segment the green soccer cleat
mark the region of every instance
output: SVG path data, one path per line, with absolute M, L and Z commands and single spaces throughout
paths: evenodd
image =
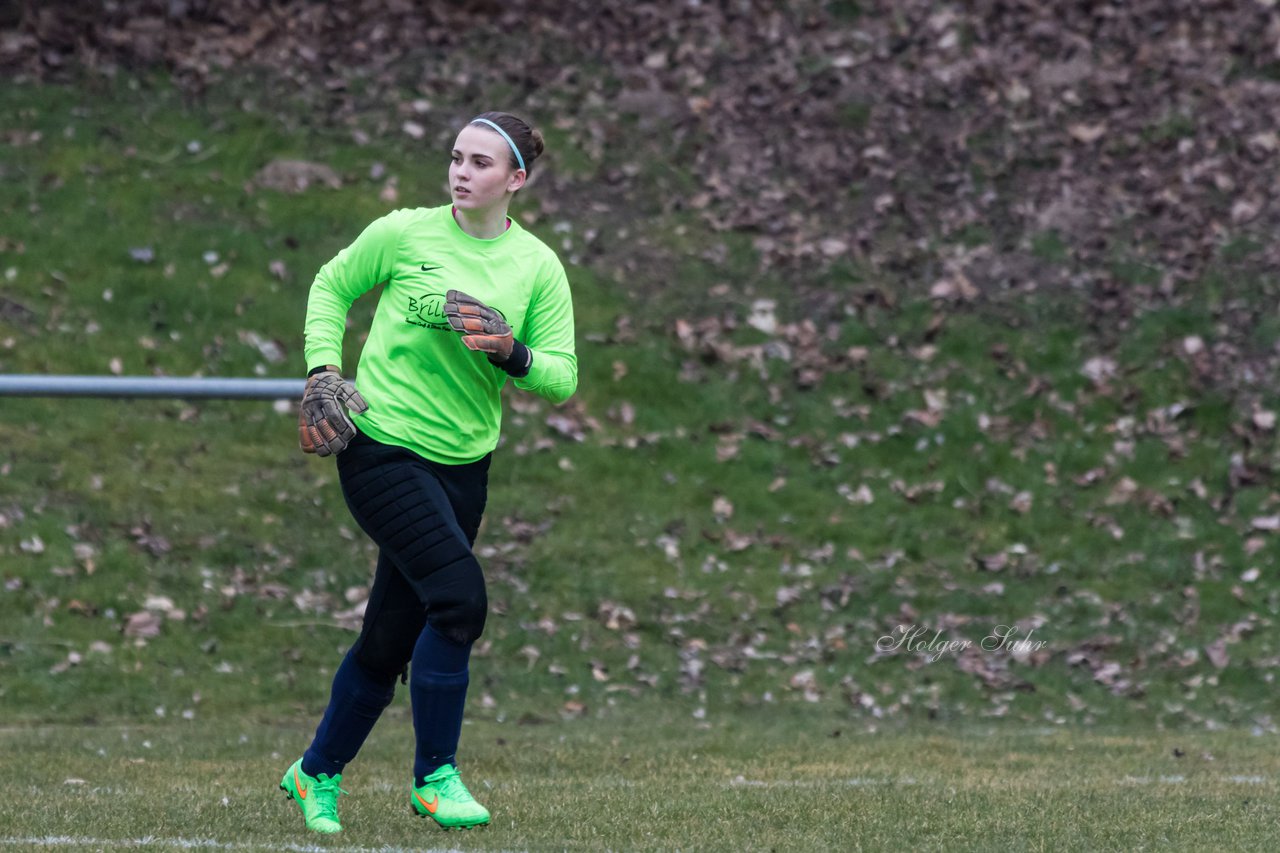
M 302 759 L 298 759 L 286 772 L 279 786 L 298 804 L 303 814 L 306 828 L 316 832 L 329 834 L 341 832 L 342 828 L 338 819 L 337 800 L 340 794 L 347 793 L 340 788 L 341 774 L 328 775 L 324 774 L 314 778 L 302 771 Z
M 456 765 L 443 765 L 424 780 L 425 784 L 420 788 L 411 783 L 411 802 L 414 812 L 421 817 L 432 817 L 442 828 L 467 828 L 490 823 L 490 812 L 475 800 L 461 780 Z

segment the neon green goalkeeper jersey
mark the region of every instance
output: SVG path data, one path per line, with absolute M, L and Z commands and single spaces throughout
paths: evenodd
M 455 221 L 450 204 L 435 208 L 399 209 L 375 221 L 319 271 L 310 291 L 305 327 L 305 354 L 308 370 L 329 364 L 340 366 L 346 317 L 354 300 L 377 285 L 385 282 L 354 381 L 370 409 L 354 419 L 360 431 L 381 442 L 405 447 L 433 461 L 456 465 L 478 460 L 497 446 L 501 422 L 501 390 L 509 376 L 482 353 L 468 350 L 442 314 L 447 290 L 459 289 L 502 313 L 517 339 L 530 348 L 532 359 L 528 375 L 514 380 L 515 386 L 559 403 L 576 391 L 577 375 L 572 304 L 564 268 L 553 251 L 513 220 L 503 235 L 487 240 L 469 236 Z

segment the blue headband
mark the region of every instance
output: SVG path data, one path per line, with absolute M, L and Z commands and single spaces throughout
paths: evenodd
M 516 145 L 510 136 L 498 125 L 492 121 L 484 118 L 475 118 L 469 123 L 474 124 L 480 123 L 490 127 L 500 134 L 509 145 L 516 158 L 519 165 L 519 169 L 527 171 L 524 161 Z

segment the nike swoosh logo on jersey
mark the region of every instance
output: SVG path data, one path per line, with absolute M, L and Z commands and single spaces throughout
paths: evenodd
M 421 271 L 431 271 L 435 270 L 443 268 L 439 265 L 435 266 L 429 266 L 425 263 L 421 265 Z

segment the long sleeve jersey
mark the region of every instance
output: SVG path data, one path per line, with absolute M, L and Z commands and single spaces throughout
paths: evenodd
M 432 461 L 457 465 L 478 460 L 496 447 L 501 424 L 501 389 L 509 376 L 480 353 L 468 350 L 442 314 L 446 291 L 457 288 L 502 313 L 517 338 L 533 351 L 528 375 L 514 380 L 515 386 L 560 403 L 576 391 L 577 375 L 572 304 L 564 268 L 553 251 L 513 220 L 503 235 L 487 240 L 469 236 L 455 221 L 451 206 L 396 210 L 371 223 L 354 242 L 321 268 L 310 290 L 304 333 L 307 369 L 329 364 L 340 366 L 347 314 L 354 300 L 382 282 L 386 283 L 359 361 L 356 384 L 370 409 L 356 418 L 358 429 L 378 441 L 407 448 Z

